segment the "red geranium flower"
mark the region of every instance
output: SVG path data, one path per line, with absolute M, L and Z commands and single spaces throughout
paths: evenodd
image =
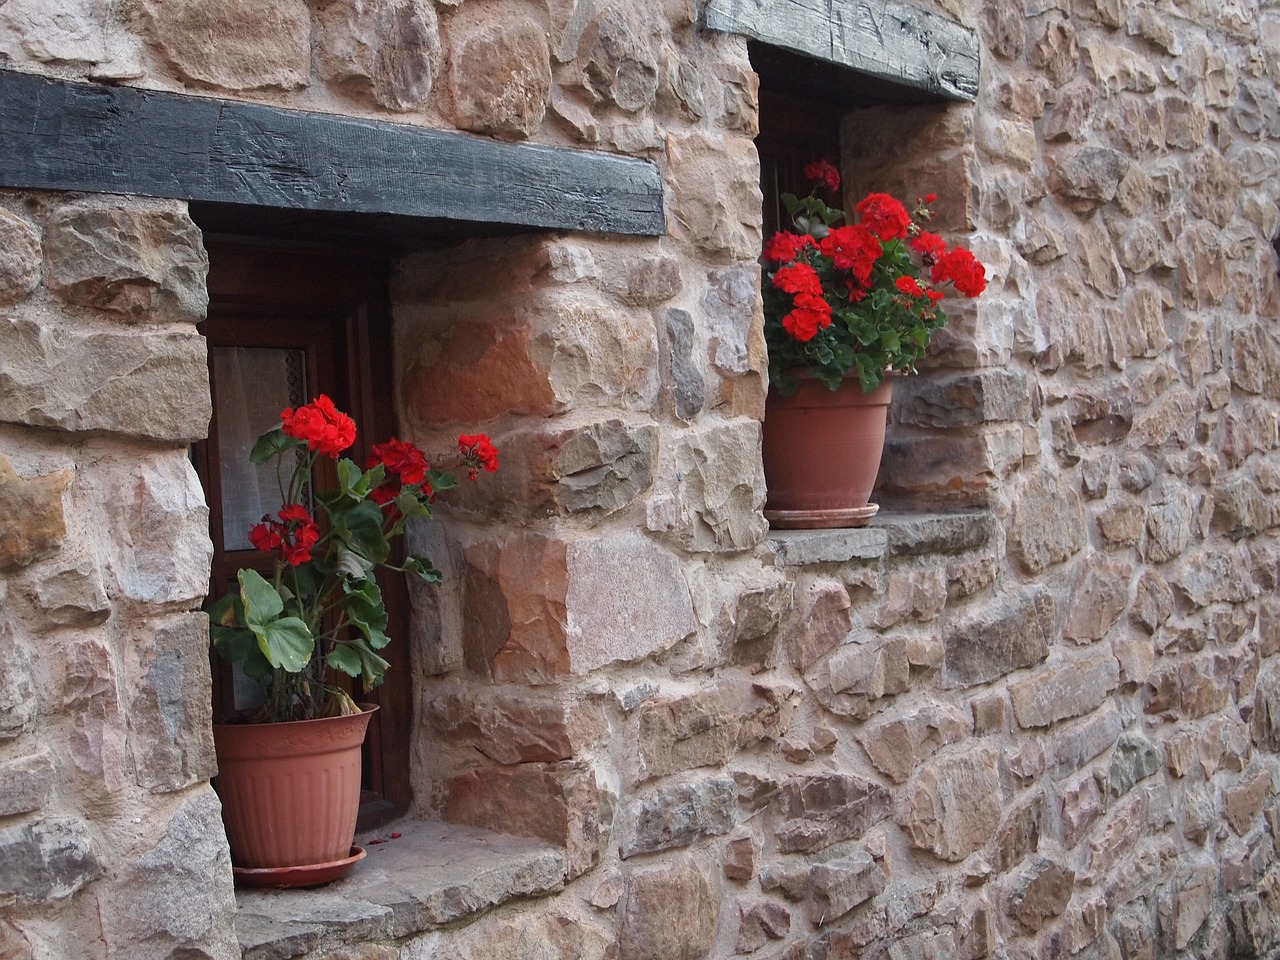
M 936 234 L 923 231 L 908 242 L 914 251 L 920 253 L 925 264 L 930 265 L 939 257 L 946 253 L 946 244 L 942 237 Z
M 831 322 L 831 307 L 824 299 L 807 294 L 800 294 L 795 297 L 795 308 L 783 317 L 782 323 L 785 329 L 797 340 L 803 342 L 811 340 L 816 334 L 818 330 L 829 326 Z
M 871 193 L 856 205 L 856 209 L 861 218 L 861 222 L 883 242 L 907 237 L 912 221 L 911 217 L 903 204 L 888 194 L 880 193 Z
M 897 289 L 901 292 L 916 298 L 924 297 L 925 291 L 920 287 L 916 279 L 906 275 L 897 278 L 895 282 Z
M 488 436 L 483 434 L 459 436 L 458 443 L 459 449 L 468 468 L 469 479 L 474 481 L 477 477 L 479 468 L 483 468 L 487 472 L 495 472 L 498 468 L 498 452 Z
M 430 484 L 425 482 L 429 465 L 422 451 L 410 442 L 400 441 L 394 437 L 383 443 L 374 445 L 365 465 L 366 470 L 381 464 L 386 472 L 384 482 L 370 492 L 370 498 L 381 506 L 385 506 L 399 495 L 404 485 L 419 485 L 423 494 L 429 497 L 434 493 Z
M 787 264 L 775 272 L 772 282 L 775 287 L 784 292 L 792 294 L 808 294 L 820 297 L 822 293 L 821 280 L 813 267 L 805 263 L 800 262 Z
M 813 238 L 808 235 L 801 235 L 784 231 L 775 234 L 766 244 L 764 250 L 765 259 L 779 263 L 786 263 L 795 259 L 803 249 L 813 246 Z
M 804 175 L 809 181 L 824 185 L 830 192 L 834 193 L 839 189 L 841 181 L 839 171 L 826 159 L 808 163 L 804 169 Z
M 328 396 L 321 394 L 314 401 L 296 409 L 286 408 L 281 414 L 283 433 L 306 442 L 310 450 L 320 452 L 335 459 L 354 442 L 356 431 L 354 422 L 350 416 L 338 410 Z
M 931 279 L 935 284 L 950 280 L 957 290 L 968 297 L 976 297 L 986 289 L 985 267 L 965 248 L 955 248 L 944 255 L 932 266 Z
M 881 244 L 863 223 L 832 229 L 819 245 L 820 252 L 831 258 L 836 268 L 842 270 L 850 270 L 861 286 L 867 286 L 874 265 L 882 250 Z
M 318 526 L 306 508 L 298 504 L 288 504 L 278 512 L 279 521 L 266 517 L 250 531 L 249 538 L 254 547 L 265 553 L 273 554 L 293 566 L 298 566 L 311 560 L 311 551 L 321 537 Z

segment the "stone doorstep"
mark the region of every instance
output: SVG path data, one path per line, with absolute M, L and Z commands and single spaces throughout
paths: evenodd
M 784 530 L 770 531 L 766 538 L 783 566 L 800 566 L 822 563 L 841 563 L 853 560 L 877 560 L 887 555 L 894 556 L 957 552 L 982 546 L 990 542 L 996 530 L 995 517 L 986 511 L 942 514 L 922 513 L 887 513 L 882 511 L 866 527 L 846 529 Z
M 317 889 L 272 891 L 238 887 L 236 928 L 244 960 L 287 960 L 318 950 L 359 943 L 399 940 L 483 912 L 512 899 L 550 894 L 564 888 L 565 861 L 562 850 L 540 842 L 457 825 L 426 821 L 408 821 L 355 838 L 368 854 L 345 878 Z

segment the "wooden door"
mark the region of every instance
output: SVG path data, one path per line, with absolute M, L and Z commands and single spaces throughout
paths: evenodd
M 208 341 L 213 414 L 209 438 L 196 446 L 195 461 L 208 498 L 214 555 L 209 596 L 222 597 L 242 566 L 268 567 L 270 561 L 250 546 L 246 533 L 263 515 L 279 509 L 277 488 L 257 476 L 247 457 L 255 437 L 279 422 L 280 411 L 326 393 L 357 422 L 357 442 L 349 457 L 362 465 L 373 444 L 394 435 L 392 339 L 386 293 L 387 265 L 384 259 L 321 247 L 210 239 L 209 316 L 201 328 Z M 392 664 L 382 685 L 359 699 L 379 704 L 366 741 L 364 772 L 366 794 L 361 819 L 367 823 L 405 808 L 410 797 L 408 758 L 412 708 L 407 595 L 402 577 L 379 578 L 390 620 L 387 632 L 393 642 L 383 653 Z M 226 717 L 245 704 L 246 687 L 215 657 L 215 717 Z M 328 485 L 334 478 L 319 476 L 317 482 Z

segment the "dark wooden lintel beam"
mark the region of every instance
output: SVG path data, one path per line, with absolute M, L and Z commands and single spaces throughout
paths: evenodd
M 664 234 L 663 183 L 656 166 L 648 161 L 587 151 L 507 142 L 401 124 L 290 110 L 271 106 L 124 87 L 62 81 L 0 69 L 0 187 L 79 191 L 172 198 L 264 208 L 391 215 L 399 217 L 649 236 Z
M 975 33 L 961 24 L 901 0 L 707 0 L 704 22 L 709 29 L 742 35 L 761 42 L 950 99 L 966 101 L 976 100 L 979 74 L 979 44 Z

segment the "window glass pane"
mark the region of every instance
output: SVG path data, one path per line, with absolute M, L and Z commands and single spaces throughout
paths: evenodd
M 281 410 L 306 403 L 305 352 L 298 349 L 212 347 L 211 351 L 217 426 L 217 458 L 221 484 L 224 549 L 230 551 L 252 549 L 247 533 L 265 515 L 274 515 L 283 504 L 274 461 L 257 467 L 248 458 L 256 438 L 279 422 Z

